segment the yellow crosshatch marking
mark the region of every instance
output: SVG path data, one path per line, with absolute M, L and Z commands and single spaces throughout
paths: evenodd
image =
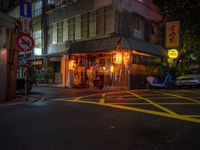
M 128 91 L 128 93 L 134 95 L 132 96 L 136 96 L 136 97 L 145 101 L 153 105 L 158 108 L 171 114 L 178 115 L 176 113 L 158 104 L 154 102 L 149 99 L 139 96 L 139 95 L 132 92 Z
M 155 91 L 151 90 L 152 93 L 156 93 L 161 94 L 160 100 L 164 99 L 166 101 L 162 102 L 155 102 L 153 101 L 153 97 L 147 98 L 142 95 L 146 96 L 145 90 L 143 93 L 138 94 L 138 93 L 139 92 L 131 90 L 133 91 L 117 91 L 107 92 L 76 97 L 71 99 L 58 99 L 56 100 L 68 102 L 82 103 L 100 105 L 117 109 L 121 109 L 126 110 L 138 112 L 155 115 L 163 117 L 173 118 L 175 119 L 187 121 L 191 122 L 200 123 L 200 113 L 198 114 L 186 114 L 182 115 L 175 112 L 163 106 L 170 105 L 170 106 L 177 105 L 181 105 L 188 106 L 186 105 L 195 106 L 200 106 L 200 101 L 190 98 L 182 96 L 175 94 L 168 93 L 164 91 Z M 141 106 L 154 106 L 163 111 L 159 111 L 153 110 L 139 108 L 133 107 L 136 106 Z M 122 102 L 126 100 L 127 100 L 125 95 L 127 95 L 127 94 L 132 95 L 132 102 Z M 178 102 L 180 101 L 173 98 L 183 99 L 191 102 Z M 174 100 L 174 102 L 165 102 L 167 101 L 166 97 L 162 97 L 163 95 L 167 96 L 169 100 Z M 139 102 L 135 102 L 135 99 L 140 100 Z M 98 100 L 99 99 L 98 103 L 94 100 Z M 130 97 L 128 96 L 128 100 L 130 100 Z M 113 100 L 110 103 L 109 100 Z M 148 94 L 150 95 L 148 96 L 152 95 L 154 94 Z M 125 106 L 125 105 L 129 105 L 130 106 Z
M 165 93 L 167 92 L 162 92 L 154 91 L 157 93 L 164 94 L 165 95 L 174 97 L 187 100 L 192 101 L 198 103 L 200 103 L 200 101 L 199 100 L 195 100 L 191 98 L 186 97 L 175 94 Z

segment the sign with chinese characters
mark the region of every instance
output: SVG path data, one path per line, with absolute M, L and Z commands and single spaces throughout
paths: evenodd
M 41 60 L 34 60 L 32 63 L 32 65 L 36 66 L 39 65 L 43 65 L 43 61 Z
M 179 21 L 175 21 L 173 22 L 167 22 L 166 25 L 166 48 L 178 48 L 179 46 L 179 37 L 180 23 Z
M 173 58 L 173 59 L 178 57 L 178 51 L 175 49 L 170 49 L 169 51 L 168 49 L 168 54 L 169 58 Z
M 21 17 L 22 27 L 22 31 L 25 33 L 29 33 L 30 31 L 29 27 L 30 25 L 30 18 L 26 17 Z

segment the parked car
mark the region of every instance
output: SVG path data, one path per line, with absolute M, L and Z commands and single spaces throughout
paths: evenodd
M 176 78 L 176 82 L 177 86 L 189 86 L 200 85 L 200 68 L 193 68 L 188 70 L 184 73 L 185 74 Z

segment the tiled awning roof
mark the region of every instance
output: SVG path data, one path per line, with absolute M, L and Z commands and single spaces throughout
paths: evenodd
M 145 53 L 158 56 L 164 56 L 164 51 L 161 46 L 158 45 L 145 42 L 136 40 L 130 38 L 120 37 L 108 37 L 110 38 L 105 38 L 92 40 L 76 42 L 72 43 L 68 51 L 68 54 L 83 53 L 103 52 L 108 52 L 114 50 L 116 50 L 116 46 L 119 45 L 119 48 L 122 49 L 127 50 L 129 49 L 134 50 Z
M 120 41 L 120 37 L 108 37 L 110 38 L 105 38 L 92 40 L 76 42 L 72 43 L 72 44 L 69 49 L 68 52 L 69 53 L 85 53 L 100 52 L 104 52 L 109 51 L 117 49 L 116 48 L 117 43 Z
M 129 38 L 122 38 L 120 43 L 120 47 L 123 49 L 128 49 L 135 50 L 139 52 L 145 53 L 158 56 L 162 56 L 166 55 L 164 53 L 164 49 L 160 46 L 155 44 L 149 43 L 142 41 L 137 40 Z

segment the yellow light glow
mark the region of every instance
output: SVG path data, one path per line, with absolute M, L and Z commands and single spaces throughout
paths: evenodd
M 114 63 L 119 64 L 123 63 L 122 62 L 122 53 L 119 53 L 119 52 L 115 54 L 115 59 Z
M 75 60 L 70 60 L 69 63 L 69 69 L 72 70 L 74 69 Z
M 103 71 L 104 70 L 107 68 L 103 67 Z
M 113 74 L 114 70 L 114 66 L 112 64 L 110 67 L 110 70 Z
M 169 58 L 177 58 L 178 56 L 178 51 L 175 49 L 170 49 L 169 51 L 168 49 L 168 54 Z

